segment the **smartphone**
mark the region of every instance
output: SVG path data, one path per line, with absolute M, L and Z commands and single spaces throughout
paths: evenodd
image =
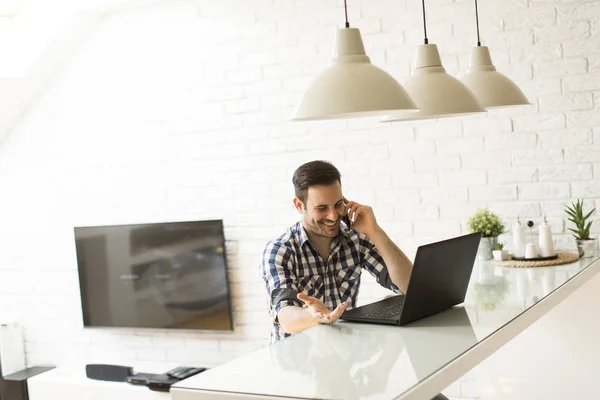
M 342 220 L 346 225 L 349 229 L 350 228 L 352 223 L 349 216 L 348 211 L 346 207 L 346 203 L 344 203 L 344 215 L 342 216 Z
M 151 379 L 155 379 L 161 376 L 161 374 L 145 373 L 138 373 L 127 377 L 127 382 L 134 385 L 147 385 L 147 384 Z

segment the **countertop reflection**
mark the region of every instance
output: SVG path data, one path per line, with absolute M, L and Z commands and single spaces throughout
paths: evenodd
M 402 327 L 338 322 L 330 326 L 320 325 L 181 382 L 176 387 L 190 388 L 231 393 L 239 393 L 299 398 L 342 399 L 391 399 L 397 397 L 465 352 L 555 290 L 594 262 L 596 258 L 586 258 L 567 265 L 538 268 L 515 268 L 495 267 L 488 261 L 476 260 L 465 304 Z
M 490 334 L 550 294 L 584 269 L 596 261 L 597 257 L 592 258 L 583 258 L 573 263 L 556 266 L 528 268 L 512 268 L 495 266 L 488 261 L 477 258 L 464 304 L 472 321 L 479 340 Z

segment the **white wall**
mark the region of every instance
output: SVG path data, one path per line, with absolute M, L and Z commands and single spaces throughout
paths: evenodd
M 268 342 L 269 329 L 264 290 L 257 273 L 258 259 L 267 239 L 277 236 L 299 218 L 292 207 L 291 175 L 298 164 L 315 159 L 329 159 L 341 170 L 346 196 L 374 207 L 380 223 L 411 258 L 420 243 L 464 233 L 466 219 L 479 207 L 489 207 L 510 224 L 517 216 L 539 222 L 545 212 L 563 246 L 573 241 L 565 232 L 563 203 L 582 196 L 590 208 L 600 200 L 600 1 L 563 1 L 541 0 L 479 1 L 482 41 L 490 46 L 496 67 L 519 83 L 534 105 L 490 112 L 486 115 L 425 122 L 385 124 L 363 120 L 293 123 L 287 121 L 297 100 L 311 78 L 329 62 L 335 28 L 343 26 L 342 1 L 198 0 L 134 10 L 107 18 L 67 68 L 0 145 L 0 317 L 18 319 L 25 327 L 28 364 L 81 362 L 202 364 L 215 365 Z M 234 306 L 235 332 L 231 334 L 124 329 L 83 329 L 72 226 L 224 218 Z M 360 28 L 371 60 L 403 82 L 411 73 L 415 47 L 423 42 L 419 0 L 350 0 L 350 25 Z M 438 43 L 446 69 L 453 75 L 467 67 L 469 50 L 476 42 L 472 1 L 428 0 L 429 43 Z M 371 279 L 364 284 L 361 300 L 382 294 Z M 599 234 L 600 222 L 596 216 L 595 235 Z

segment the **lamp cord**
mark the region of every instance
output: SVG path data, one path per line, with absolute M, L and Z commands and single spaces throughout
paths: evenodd
M 477 45 L 478 47 L 481 46 L 480 37 L 479 27 L 478 8 L 478 4 L 477 0 L 475 0 L 475 10 L 476 18 L 477 36 Z
M 348 13 L 347 6 L 347 2 L 348 1 L 344 0 L 345 18 L 345 27 L 348 28 L 350 27 L 348 20 Z
M 425 0 L 422 0 L 423 19 L 424 35 L 424 43 L 427 44 L 428 44 L 427 32 L 426 25 L 425 6 Z

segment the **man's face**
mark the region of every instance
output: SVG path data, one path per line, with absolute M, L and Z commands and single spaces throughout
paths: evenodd
M 339 234 L 339 225 L 342 217 L 345 211 L 345 205 L 343 199 L 340 182 L 336 182 L 330 185 L 315 185 L 308 188 L 306 199 L 304 204 L 295 198 L 296 207 L 302 214 L 304 228 L 309 232 L 323 237 L 334 238 Z

